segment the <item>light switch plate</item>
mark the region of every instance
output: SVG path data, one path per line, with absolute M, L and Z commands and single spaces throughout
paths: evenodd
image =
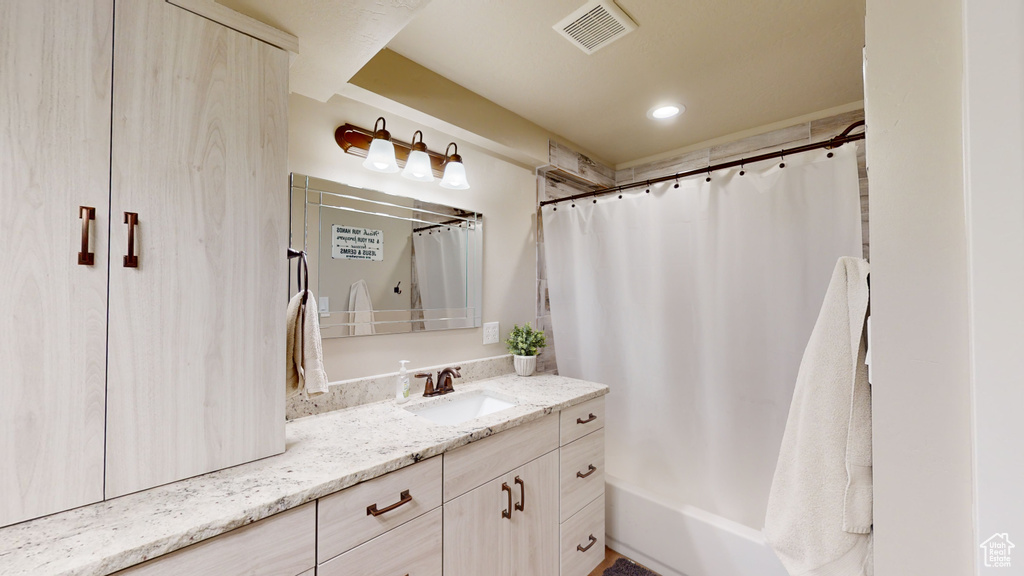
M 329 301 L 329 297 L 321 296 L 319 299 L 319 311 L 320 317 L 330 317 Z
M 492 322 L 483 324 L 483 344 L 497 344 L 499 341 L 500 328 L 498 322 Z

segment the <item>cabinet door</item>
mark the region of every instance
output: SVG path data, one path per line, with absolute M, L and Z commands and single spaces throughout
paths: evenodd
M 0 177 L 0 328 L 4 343 L 0 347 L 0 526 L 102 500 L 107 271 L 107 246 L 109 172 L 110 90 L 113 0 L 4 0 L 0 5 Z M 92 263 L 77 261 L 83 241 L 79 206 L 93 207 L 87 252 L 93 253 Z
M 512 539 L 511 576 L 546 576 L 558 574 L 560 541 L 559 534 L 559 451 L 553 451 L 512 472 L 515 494 L 516 510 L 513 515 L 511 535 Z
M 311 502 L 234 530 L 118 572 L 114 576 L 292 576 L 303 573 L 315 566 L 316 524 L 316 504 Z
M 514 513 L 510 504 L 510 492 L 502 488 L 507 485 L 514 497 L 515 489 L 513 476 L 506 476 L 491 481 L 444 504 L 443 543 L 443 575 L 448 576 L 509 576 L 511 564 L 511 535 L 512 519 L 505 517 L 502 512 Z
M 287 52 L 160 0 L 118 0 L 115 27 L 111 193 L 112 209 L 107 438 L 107 497 L 113 497 L 282 452 L 284 448 L 285 307 L 287 300 Z M 138 267 L 124 267 L 129 235 L 124 212 L 139 214 L 133 238 Z

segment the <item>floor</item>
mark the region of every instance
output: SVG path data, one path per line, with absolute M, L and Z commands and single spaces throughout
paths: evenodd
M 623 558 L 632 561 L 628 558 L 618 553 L 611 549 L 606 547 L 604 552 L 606 552 L 605 559 L 589 576 L 602 576 L 604 571 L 615 563 L 618 559 Z

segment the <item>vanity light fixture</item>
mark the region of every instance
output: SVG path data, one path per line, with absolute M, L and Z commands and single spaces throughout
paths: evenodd
M 412 180 L 422 182 L 434 182 L 434 177 L 430 157 L 427 153 L 426 145 L 423 142 L 423 135 L 421 131 L 417 130 L 413 136 L 411 148 L 405 167 L 401 173 L 403 177 Z M 417 143 L 417 134 L 420 140 Z
M 685 111 L 685 107 L 680 104 L 666 104 L 653 107 L 647 114 L 649 118 L 659 120 L 664 120 L 678 115 Z
M 370 144 L 366 159 L 363 163 L 364 167 L 370 170 L 385 173 L 392 173 L 400 171 L 396 159 L 394 146 L 391 141 L 391 135 L 386 129 L 386 122 L 383 117 L 379 117 L 375 123 L 374 128 L 373 138 Z M 380 129 L 376 128 L 380 124 Z
M 335 141 L 346 153 L 365 158 L 363 165 L 368 169 L 380 172 L 397 172 L 403 167 L 402 175 L 411 180 L 423 182 L 433 182 L 435 178 L 442 178 L 441 186 L 449 189 L 464 190 L 469 188 L 464 165 L 455 143 L 449 144 L 449 151 L 454 145 L 455 149 L 451 155 L 438 153 L 428 149 L 423 141 L 422 131 L 417 130 L 413 136 L 413 144 L 391 139 L 390 133 L 386 129 L 385 120 L 382 116 L 375 123 L 373 131 L 346 123 L 335 129 Z
M 458 153 L 456 143 L 452 142 L 447 146 L 445 154 L 446 158 L 445 163 L 444 175 L 440 184 L 445 189 L 464 190 L 470 188 L 467 180 L 465 168 L 462 162 L 462 158 Z M 448 151 L 454 147 L 454 152 L 449 155 Z

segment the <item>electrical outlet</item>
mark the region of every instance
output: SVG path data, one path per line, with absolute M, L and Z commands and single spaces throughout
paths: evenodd
M 492 322 L 483 324 L 483 344 L 497 344 L 499 341 L 499 337 L 500 331 L 498 322 Z

